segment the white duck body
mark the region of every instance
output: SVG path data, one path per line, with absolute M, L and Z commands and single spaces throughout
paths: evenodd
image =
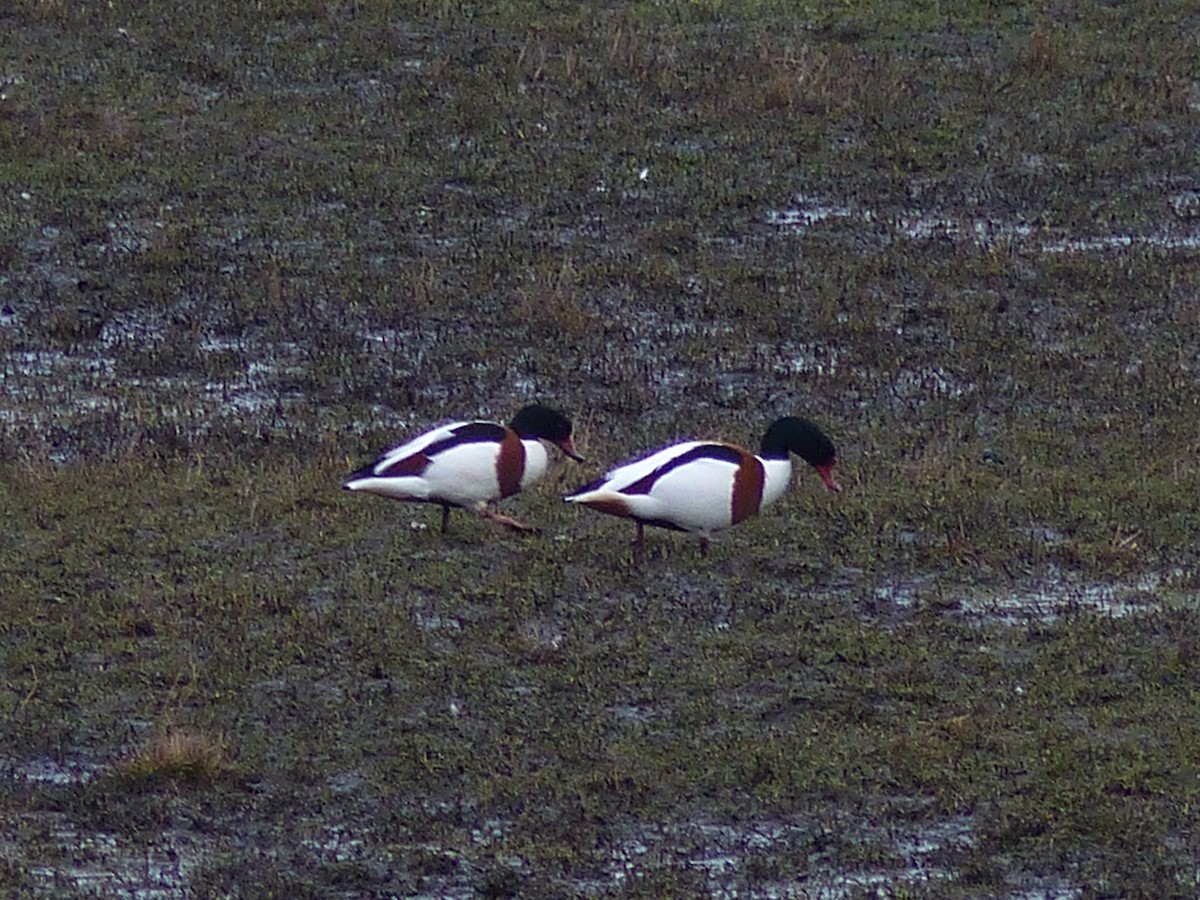
M 744 521 L 775 501 L 788 489 L 792 473 L 792 452 L 811 465 L 831 491 L 841 490 L 832 472 L 836 464 L 836 448 L 813 421 L 786 415 L 772 423 L 764 435 L 758 456 L 730 443 L 693 441 L 677 444 L 609 472 L 605 477 L 583 487 L 564 498 L 600 512 L 632 519 L 638 524 L 634 552 L 637 562 L 644 556 L 644 525 L 665 527 L 699 534 L 701 554 L 706 554 L 710 536 Z
M 763 459 L 733 444 L 692 441 L 671 446 L 644 458 L 611 470 L 605 477 L 568 496 L 566 500 L 615 515 L 634 519 L 640 522 L 708 536 L 724 530 L 753 515 L 783 495 L 790 482 L 793 467 L 789 458 Z
M 456 422 L 438 428 L 385 452 L 372 463 L 355 473 L 345 484 L 345 488 L 400 500 L 438 503 L 478 510 L 487 504 L 523 490 L 545 474 L 549 464 L 549 456 L 543 444 L 535 438 L 522 440 L 509 428 L 491 422 Z

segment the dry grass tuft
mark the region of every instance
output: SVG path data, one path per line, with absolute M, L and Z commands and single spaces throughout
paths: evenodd
M 95 340 L 100 336 L 105 320 L 101 313 L 86 307 L 56 308 L 50 314 L 45 326 L 47 336 L 56 346 L 73 348 L 82 343 Z
M 90 101 L 79 99 L 64 102 L 52 113 L 41 120 L 36 131 L 38 143 L 43 148 L 69 149 L 86 153 L 103 153 L 117 155 L 129 153 L 140 139 L 140 127 L 126 110 L 113 105 L 92 106 Z
M 226 754 L 226 744 L 223 737 L 210 735 L 196 730 L 181 728 L 170 730 L 155 736 L 147 744 L 116 764 L 113 771 L 119 778 L 132 782 L 148 782 L 165 780 L 190 783 L 211 783 L 230 767 Z
M 579 273 L 572 261 L 566 259 L 559 266 L 547 265 L 531 275 L 527 284 L 518 290 L 518 299 L 513 308 L 513 315 L 518 322 L 525 323 L 533 333 L 539 336 L 561 335 L 570 338 L 580 338 L 596 325 L 597 317 L 585 308 L 580 296 Z
M 400 265 L 396 276 L 397 296 L 404 313 L 421 312 L 434 307 L 444 295 L 446 291 L 443 274 L 435 262 L 426 257 Z
M 1061 35 L 1053 28 L 1049 29 L 1039 26 L 1031 34 L 1022 56 L 1023 67 L 1028 71 L 1041 74 L 1052 75 L 1060 74 L 1065 70 L 1067 63 L 1067 55 Z
M 808 44 L 780 45 L 768 36 L 760 40 L 756 55 L 730 61 L 722 108 L 732 113 L 748 111 L 775 112 L 796 115 L 843 115 L 851 112 L 868 115 L 883 115 L 908 106 L 912 74 L 905 65 L 891 58 L 868 54 L 849 48 L 824 49 Z

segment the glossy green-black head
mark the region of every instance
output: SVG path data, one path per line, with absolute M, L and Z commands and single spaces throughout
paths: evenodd
M 557 445 L 568 456 L 580 462 L 585 460 L 575 452 L 572 440 L 572 425 L 569 419 L 560 412 L 540 404 L 532 404 L 520 409 L 508 425 L 521 439 L 541 439 Z
M 834 477 L 833 470 L 836 464 L 836 449 L 833 443 L 816 424 L 809 420 L 795 417 L 783 417 L 771 424 L 763 438 L 760 454 L 764 459 L 778 459 L 787 458 L 789 452 L 794 453 L 814 468 L 830 491 L 839 491 L 840 487 Z

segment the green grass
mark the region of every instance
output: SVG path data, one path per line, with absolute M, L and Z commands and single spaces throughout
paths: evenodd
M 844 565 L 870 566 L 835 536 L 841 518 L 815 520 L 800 536 L 786 528 L 790 515 L 765 517 L 719 544 L 708 562 L 668 535 L 643 572 L 630 571 L 625 530 L 581 519 L 544 492 L 525 498 L 551 532 L 541 539 L 516 538 L 462 514 L 445 540 L 436 531 L 436 513 L 337 493 L 341 459 L 283 457 L 271 466 L 214 454 L 190 461 L 126 461 L 9 475 L 4 492 L 15 534 L 5 544 L 8 752 L 63 743 L 89 746 L 130 783 L 126 722 L 141 720 L 222 733 L 237 761 L 236 779 L 211 781 L 209 804 L 248 803 L 254 816 L 280 801 L 310 807 L 297 793 L 348 770 L 364 780 L 365 829 L 443 830 L 453 822 L 429 808 L 469 804 L 471 820 L 503 822 L 503 853 L 519 856 L 543 879 L 599 864 L 618 824 L 762 821 L 805 824 L 872 803 L 917 823 L 963 814 L 973 819 L 974 845 L 951 855 L 957 868 L 1045 867 L 1130 890 L 1189 876 L 1185 856 L 1170 852 L 1188 834 L 1197 796 L 1191 760 L 1200 690 L 1195 653 L 1196 609 L 1171 603 L 1121 620 L 1086 612 L 1019 628 L 963 616 L 942 600 L 908 612 L 832 598 L 820 587 L 833 570 L 812 548 L 832 545 Z M 969 596 L 975 565 L 938 557 L 944 597 Z M 853 869 L 865 845 L 852 839 L 823 862 Z M 105 792 L 106 803 L 146 803 L 99 784 L 50 794 Z M 840 497 L 850 516 L 877 499 L 865 491 Z M 246 780 L 275 783 L 268 798 L 239 787 Z M 359 807 L 328 800 L 333 819 Z M 898 576 L 877 570 L 870 580 L 881 585 Z M 385 796 L 400 804 L 385 822 Z M 435 527 L 412 532 L 412 517 Z M 901 814 L 897 797 L 916 806 Z
M 697 861 L 727 853 L 740 864 L 711 881 L 757 893 L 922 865 L 950 876 L 893 886 L 895 896 L 980 896 L 1065 884 L 1091 895 L 1169 896 L 1195 893 L 1197 506 L 1195 251 L 1142 240 L 1114 250 L 1063 250 L 1070 239 L 1190 234 L 1171 198 L 1193 187 L 1197 13 L 1187 5 L 929 3 L 434 3 L 270 2 L 178 11 L 177 5 L 21 0 L 9 12 L 0 60 L 0 273 L 8 306 L 0 331 L 0 598 L 1 758 L 93 765 L 93 780 L 4 780 L 5 887 L 36 893 L 40 860 L 73 857 L 46 821 L 64 815 L 80 834 L 105 833 L 127 859 L 147 859 L 175 823 L 203 842 L 187 888 L 196 896 L 465 891 L 551 897 L 593 880 L 612 896 L 693 896 L 712 885 Z M 717 542 L 706 560 L 684 536 L 653 531 L 645 569 L 631 567 L 631 525 L 566 507 L 558 496 L 608 466 L 672 439 L 719 436 L 752 445 L 779 414 L 814 416 L 838 442 L 843 493 L 829 496 L 807 472 L 781 504 Z M 574 418 L 588 466 L 564 466 L 511 506 L 546 529 L 541 539 L 516 538 L 462 513 L 443 539 L 435 511 L 344 495 L 339 482 L 362 458 L 426 423 L 482 414 L 502 418 L 536 395 Z M 1142 602 L 1139 613 L 1113 618 L 1081 604 L 1050 620 L 979 615 L 980 599 L 1041 591 L 1066 599 L 1098 584 Z M 206 735 L 220 762 L 198 778 L 161 756 L 139 778 L 117 777 L 167 734 Z M 963 822 L 969 838 L 914 857 L 898 835 L 933 832 Z M 795 231 L 769 224 L 769 212 L 825 209 L 826 217 Z

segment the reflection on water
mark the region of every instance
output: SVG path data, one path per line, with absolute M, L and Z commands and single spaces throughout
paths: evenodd
M 1028 252 L 1050 254 L 1115 252 L 1137 247 L 1146 247 L 1163 250 L 1194 250 L 1200 246 L 1200 192 L 1184 192 L 1167 200 L 1183 224 L 1168 222 L 1160 223 L 1157 230 L 1142 234 L 1124 233 L 1078 237 L 1066 234 L 1061 229 L 1045 228 L 1032 224 L 1037 215 L 1008 219 L 993 217 L 962 218 L 917 210 L 893 216 L 885 216 L 868 207 L 854 208 L 808 195 L 798 195 L 788 207 L 766 211 L 764 222 L 787 233 L 800 234 L 835 219 L 849 219 L 860 225 L 884 226 L 884 238 L 919 241 L 940 240 L 971 242 L 981 247 L 1009 244 Z
M 1167 573 L 1145 572 L 1126 582 L 1085 582 L 1051 568 L 1047 577 L 1029 585 L 1001 590 L 940 591 L 927 579 L 914 579 L 876 587 L 873 592 L 876 600 L 893 603 L 902 608 L 915 608 L 936 590 L 939 606 L 951 602 L 965 614 L 984 622 L 1018 625 L 1033 620 L 1050 623 L 1067 614 L 1087 612 L 1116 618 L 1161 609 L 1165 602 L 1176 602 L 1170 583 L 1185 576 L 1183 570 Z

